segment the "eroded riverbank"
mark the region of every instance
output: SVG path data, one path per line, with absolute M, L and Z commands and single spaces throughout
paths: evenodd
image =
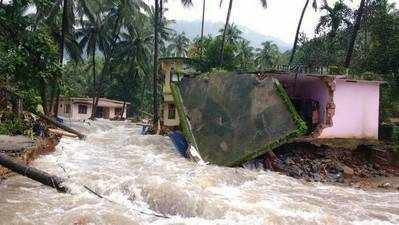
M 63 195 L 21 176 L 12 177 L 0 184 L 0 224 L 175 224 L 339 224 L 399 224 L 399 192 L 377 191 L 367 191 L 318 183 L 309 183 L 272 172 L 254 171 L 238 168 L 231 168 L 212 166 L 201 166 L 186 160 L 173 150 L 173 145 L 168 138 L 160 136 L 141 136 L 139 127 L 123 122 L 97 121 L 99 122 L 74 127 L 88 134 L 86 141 L 63 137 L 53 154 L 43 156 L 33 162 L 34 166 L 59 176 L 67 178 L 67 183 L 72 189 L 72 195 Z M 116 203 L 111 203 L 105 199 L 99 199 L 81 186 L 86 185 Z M 172 218 L 161 218 L 143 214 L 136 210 L 148 213 L 156 212 L 168 215 Z

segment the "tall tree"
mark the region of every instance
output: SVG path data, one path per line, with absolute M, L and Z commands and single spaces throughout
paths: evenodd
M 166 0 L 154 0 L 154 4 L 155 8 L 154 17 L 154 54 L 153 64 L 154 62 L 153 68 L 154 72 L 153 77 L 153 123 L 157 125 L 159 117 L 159 112 L 158 107 L 159 109 L 158 98 L 158 73 L 159 67 L 158 69 L 159 43 L 159 32 L 160 24 L 162 17 L 161 17 L 163 9 L 160 7 L 160 3 L 163 4 L 161 2 Z M 192 4 L 192 0 L 181 0 L 181 3 L 185 6 L 191 6 Z
M 54 39 L 54 40 L 58 42 L 59 56 L 59 60 L 61 65 L 63 66 L 65 51 L 71 59 L 75 61 L 81 60 L 81 52 L 74 33 L 75 17 L 75 6 L 76 4 L 80 5 L 84 0 L 73 1 L 71 0 L 66 0 L 50 2 L 50 3 L 38 0 L 35 0 L 36 12 L 34 16 L 36 21 L 34 27 L 37 27 L 39 23 L 47 24 Z M 50 98 L 50 109 L 55 117 L 58 115 L 58 103 L 60 92 L 60 86 L 52 87 Z M 61 81 L 62 77 L 59 78 Z
M 155 1 L 154 5 L 155 5 L 154 27 L 154 45 L 153 64 L 154 62 L 153 69 L 153 123 L 155 127 L 157 127 L 158 119 L 159 119 L 158 108 L 159 108 L 158 101 L 158 60 L 159 46 L 158 48 L 159 40 L 159 21 L 160 13 L 159 4 L 159 0 L 153 0 Z
M 257 65 L 260 70 L 266 69 L 274 65 L 278 62 L 280 57 L 280 53 L 278 48 L 277 45 L 269 41 L 267 41 L 262 43 L 262 48 L 258 48 L 257 51 L 256 59 L 255 60 Z
M 229 5 L 226 20 L 224 28 L 224 32 L 223 33 L 221 46 L 220 51 L 220 55 L 219 64 L 222 65 L 223 63 L 224 52 L 224 48 L 226 37 L 227 27 L 228 27 L 231 15 L 232 8 L 233 2 L 233 0 L 229 0 Z M 260 0 L 261 3 L 264 8 L 268 7 L 267 6 L 267 1 L 265 0 Z M 220 1 L 220 6 L 222 5 L 223 1 L 223 0 Z
M 310 1 L 311 0 L 306 0 L 305 4 L 302 10 L 300 18 L 298 24 L 297 28 L 294 42 L 292 51 L 289 62 L 289 65 L 291 65 L 294 58 L 297 47 L 300 31 L 302 24 L 303 19 L 307 8 Z M 313 0 L 313 4 L 312 4 L 314 9 L 316 10 L 317 8 L 317 0 Z
M 174 55 L 174 56 L 179 57 L 186 57 L 187 55 L 188 49 L 190 42 L 190 40 L 186 37 L 184 32 L 177 34 L 172 38 L 171 43 L 168 47 L 169 47 Z
M 203 0 L 202 13 L 201 29 L 201 37 L 200 35 L 201 40 L 203 39 L 204 35 L 204 29 L 205 17 L 206 1 L 207 0 Z
M 324 1 L 324 5 L 320 9 L 327 12 L 327 14 L 320 17 L 320 18 L 315 30 L 317 34 L 319 34 L 323 31 L 326 31 L 331 38 L 335 37 L 338 31 L 346 25 L 346 27 L 350 27 L 352 26 L 352 22 L 350 21 L 352 13 L 349 7 L 341 0 L 337 1 L 339 2 L 335 2 L 334 6 L 332 7 L 328 5 L 327 1 Z
M 96 113 L 96 107 L 94 107 L 97 100 L 98 92 L 98 84 L 96 72 L 96 53 L 97 49 L 102 52 L 106 52 L 107 45 L 106 41 L 108 40 L 107 34 L 105 28 L 106 28 L 105 23 L 103 16 L 100 12 L 93 12 L 92 9 L 87 8 L 86 15 L 88 19 L 81 21 L 82 28 L 77 31 L 77 35 L 80 39 L 79 46 L 80 44 L 81 49 L 85 49 L 88 56 L 91 55 L 92 59 L 93 86 L 93 99 L 92 106 L 93 104 L 91 119 L 95 119 Z
M 344 67 L 348 68 L 350 65 L 353 52 L 356 39 L 360 26 L 362 18 L 365 5 L 365 0 L 361 0 L 360 5 L 356 13 L 356 18 L 353 29 L 350 41 L 348 47 L 346 56 L 344 64 Z

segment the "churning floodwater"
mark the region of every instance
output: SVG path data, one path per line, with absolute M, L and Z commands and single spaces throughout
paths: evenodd
M 172 143 L 167 137 L 157 136 L 140 136 L 140 128 L 127 122 L 113 122 L 101 120 L 91 124 L 74 124 L 74 127 L 89 135 L 85 141 L 66 137 L 61 140 L 54 153 L 43 156 L 33 162 L 33 166 L 67 179 L 67 184 L 72 190 L 72 194 L 62 194 L 21 176 L 14 176 L 0 183 L 0 225 L 20 224 L 51 225 L 81 225 L 85 224 L 96 225 L 115 224 L 120 225 L 153 224 L 157 225 L 166 224 L 182 225 L 187 224 L 223 224 L 228 225 L 241 224 L 246 225 L 269 224 L 399 224 L 399 192 L 366 191 L 317 183 L 306 183 L 274 172 L 254 171 L 238 168 L 228 168 L 209 165 L 199 165 L 183 158 L 175 151 Z M 86 190 L 83 185 L 104 196 L 102 199 Z M 151 214 L 164 214 L 170 218 L 163 218 Z

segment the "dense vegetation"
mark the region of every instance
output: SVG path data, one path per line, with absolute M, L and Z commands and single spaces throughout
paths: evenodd
M 384 106 L 382 111 L 383 119 L 398 115 L 399 84 L 399 14 L 396 8 L 385 0 L 368 0 L 360 11 L 351 9 L 341 0 L 330 6 L 325 0 L 317 5 L 318 1 L 313 1 L 313 7 L 323 12 L 314 37 L 310 38 L 299 32 L 295 55 L 290 51 L 282 53 L 274 43 L 265 41 L 260 48 L 255 48 L 241 36 L 241 31 L 233 24 L 226 21 L 226 26 L 215 36 L 198 37 L 191 41 L 182 33 L 177 33 L 169 28 L 172 22 L 163 16 L 167 6 L 165 1 L 157 1 L 156 8 L 148 5 L 143 0 L 102 0 L 98 1 L 86 0 L 64 0 L 60 1 L 42 0 L 16 0 L 0 2 L 0 86 L 5 86 L 24 98 L 25 108 L 32 111 L 41 110 L 45 113 L 57 115 L 55 105 L 59 96 L 90 96 L 95 99 L 104 96 L 130 102 L 134 105 L 132 114 L 141 111 L 152 112 L 153 102 L 154 49 L 159 49 L 159 57 L 191 57 L 197 70 L 204 72 L 216 69 L 246 71 L 266 70 L 275 65 L 289 64 L 292 55 L 291 65 L 312 70 L 319 68 L 326 68 L 332 72 L 347 73 L 367 79 L 374 73 L 387 81 L 382 96 Z M 350 66 L 346 67 L 345 63 L 349 46 L 353 37 L 353 33 L 357 33 Z M 154 46 L 154 25 L 157 29 L 158 47 Z M 183 0 L 182 3 L 189 6 L 191 1 Z M 357 24 L 358 12 L 363 15 Z M 266 1 L 260 1 L 262 6 L 266 6 Z M 304 1 L 306 10 L 309 1 Z M 161 16 L 156 20 L 157 11 Z M 41 105 L 43 109 L 38 109 L 36 105 Z M 359 23 L 359 30 L 354 29 Z

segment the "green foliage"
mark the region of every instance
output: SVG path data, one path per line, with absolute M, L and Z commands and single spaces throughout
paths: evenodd
M 175 101 L 180 123 L 180 128 L 182 131 L 184 135 L 192 145 L 195 145 L 195 139 L 190 127 L 189 123 L 187 119 L 187 115 L 185 111 L 184 112 L 184 107 L 182 97 L 178 86 L 172 83 L 171 88 L 173 96 Z M 198 149 L 198 148 L 196 145 L 195 147 Z
M 325 13 L 320 19 L 319 25 L 316 29 L 320 35 L 312 39 L 308 39 L 305 35 L 301 35 L 300 41 L 300 45 L 297 52 L 294 64 L 303 65 L 308 71 L 319 68 L 326 68 L 331 74 L 345 74 L 348 72 L 351 77 L 355 79 L 382 79 L 387 83 L 381 86 L 381 120 L 386 121 L 392 117 L 399 117 L 399 77 L 399 13 L 395 6 L 391 4 L 386 0 L 373 0 L 368 2 L 364 11 L 363 19 L 357 36 L 351 65 L 347 71 L 343 68 L 343 64 L 352 30 L 353 13 L 349 13 L 350 11 L 347 6 L 343 5 L 342 1 L 338 1 L 332 8 L 328 6 L 322 8 Z M 380 76 L 370 76 L 370 74 L 379 74 Z
M 233 25 L 228 27 L 226 42 L 224 46 L 223 59 L 223 64 L 220 66 L 220 60 L 222 36 L 220 35 L 214 37 L 210 36 L 204 37 L 201 41 L 200 37 L 195 39 L 189 48 L 188 55 L 190 58 L 194 59 L 194 66 L 198 71 L 207 72 L 214 68 L 230 71 L 252 71 L 256 69 L 263 70 L 277 64 L 283 64 L 287 62 L 287 57 L 284 57 L 275 44 L 271 42 L 265 42 L 262 44 L 262 48 L 256 49 L 250 45 L 249 41 L 241 37 L 242 31 L 239 30 L 237 26 Z M 223 30 L 220 30 L 222 34 Z
M 32 33 L 32 27 L 33 21 L 31 17 L 26 15 L 24 11 L 28 8 L 30 1 L 12 1 L 9 5 L 2 5 L 0 12 L 0 73 L 5 84 L 28 99 L 24 103 L 28 109 L 35 109 L 39 98 L 45 109 L 46 108 L 50 90 L 58 87 L 60 82 L 61 70 L 58 60 L 58 49 L 56 44 L 49 34 L 48 26 L 42 25 L 37 25 Z
M 166 49 L 166 57 L 186 57 L 188 53 L 188 47 L 190 43 L 190 40 L 186 37 L 184 31 L 183 33 L 177 34 L 172 37 L 171 42 Z
M 6 113 L 5 115 L 4 113 L 0 119 L 0 135 L 20 135 L 24 134 L 24 133 L 27 128 L 23 119 L 19 117 L 14 113 Z
M 257 68 L 257 69 L 262 70 L 268 69 L 269 68 L 275 65 L 279 65 L 283 64 L 282 60 L 283 57 L 279 50 L 277 45 L 269 41 L 267 41 L 262 43 L 262 48 L 258 48 L 255 60 Z
M 290 97 L 289 97 L 284 89 L 278 80 L 274 79 L 274 87 L 276 91 L 276 92 L 280 97 L 286 106 L 290 114 L 292 119 L 296 126 L 296 129 L 292 135 L 298 136 L 306 133 L 308 128 L 307 128 L 306 124 L 300 116 L 295 108 L 295 107 L 291 101 Z

